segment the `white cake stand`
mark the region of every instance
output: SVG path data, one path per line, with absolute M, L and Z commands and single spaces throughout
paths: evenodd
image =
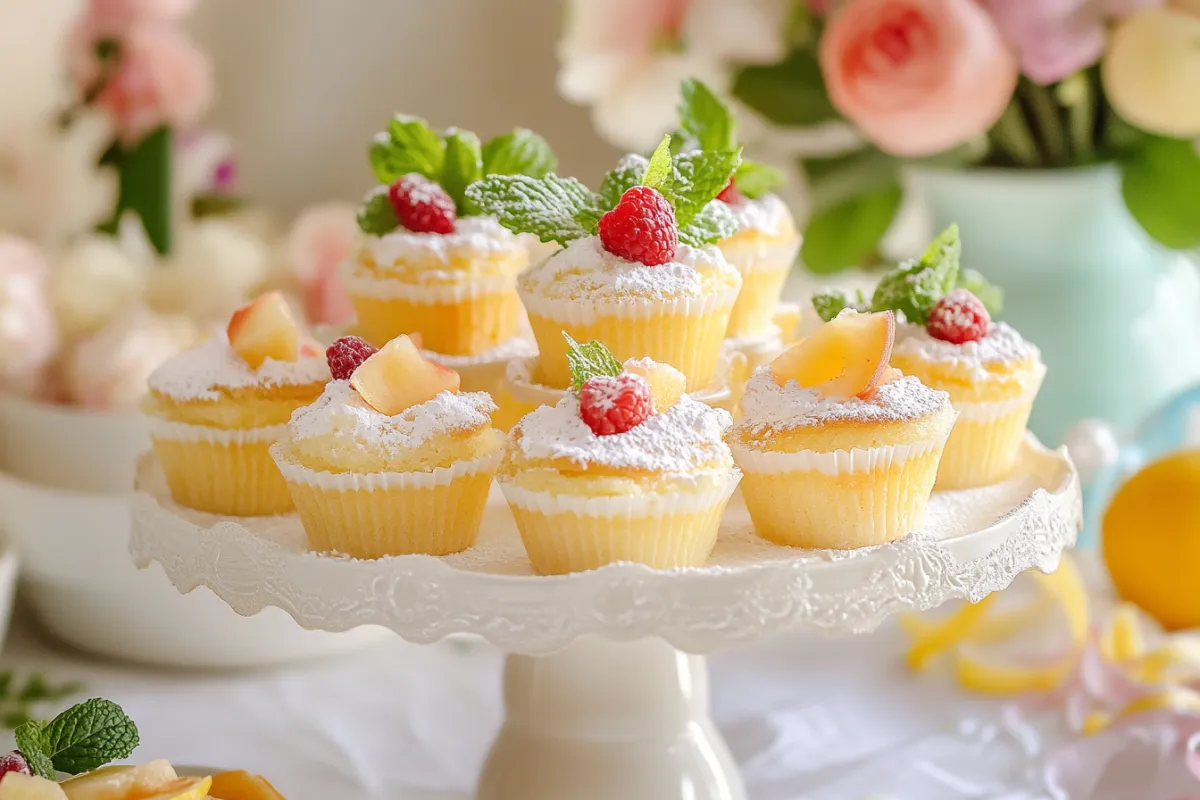
M 797 550 L 770 545 L 754 537 L 745 511 L 735 495 L 709 567 L 660 572 L 635 564 L 617 564 L 592 572 L 555 577 L 532 576 L 504 500 L 494 491 L 477 548 L 451 557 L 405 556 L 368 562 L 306 553 L 303 532 L 295 517 L 230 520 L 181 509 L 170 501 L 158 464 L 149 456 L 140 465 L 130 553 L 141 567 L 156 560 L 183 593 L 205 585 L 241 614 L 252 615 L 270 605 L 285 609 L 303 627 L 340 632 L 364 624 L 383 625 L 410 641 L 428 643 L 459 632 L 477 634 L 509 653 L 503 678 L 507 718 L 484 767 L 476 797 L 486 800 L 744 800 L 745 793 L 733 759 L 709 717 L 705 653 L 796 626 L 847 635 L 869 631 L 895 611 L 929 609 L 953 598 L 981 599 L 1029 568 L 1051 571 L 1078 531 L 1081 515 L 1078 477 L 1064 451 L 1051 452 L 1029 437 L 1013 478 L 988 489 L 934 494 L 925 528 L 892 545 L 847 553 Z

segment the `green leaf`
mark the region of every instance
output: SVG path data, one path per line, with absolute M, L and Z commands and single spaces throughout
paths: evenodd
M 1200 155 L 1192 141 L 1153 136 L 1146 138 L 1123 166 L 1123 195 L 1130 212 L 1150 236 L 1169 248 L 1182 250 L 1200 246 Z
M 821 210 L 812 215 L 805 230 L 801 258 L 810 271 L 823 274 L 833 273 L 849 267 L 862 265 L 877 254 L 879 242 L 890 226 L 900 207 L 903 191 L 897 182 L 880 189 L 852 197 L 832 207 Z
M 617 166 L 606 174 L 600 186 L 600 208 L 607 210 L 616 206 L 623 194 L 631 188 L 639 184 L 648 168 L 648 160 L 641 155 L 631 154 L 624 157 Z
M 772 65 L 744 67 L 736 78 L 733 89 L 734 96 L 772 122 L 785 126 L 808 126 L 835 119 L 838 115 L 829 98 L 815 53 L 807 50 L 795 50 L 783 61 Z
M 872 299 L 872 311 L 893 310 L 903 312 L 908 321 L 923 325 L 927 321 L 929 313 L 938 301 L 957 286 L 960 272 L 961 242 L 957 225 L 951 225 L 934 240 L 920 259 L 903 263 L 883 276 L 877 286 Z
M 55 766 L 49 754 L 44 735 L 44 723 L 37 720 L 29 720 L 17 727 L 14 732 L 17 747 L 29 764 L 34 774 L 40 777 L 52 780 L 56 778 Z
M 727 186 L 732 175 L 741 163 L 741 148 L 730 151 L 703 151 L 687 153 L 676 156 L 672 161 L 673 175 L 663 192 L 674 208 L 677 222 L 681 228 L 687 226 L 696 215 Z
M 701 150 L 733 150 L 737 148 L 736 122 L 728 107 L 704 84 L 695 79 L 686 79 L 681 86 L 681 99 L 678 109 L 681 133 L 695 141 Z
M 388 131 L 376 135 L 369 149 L 370 162 L 376 178 L 381 184 L 390 184 L 403 175 L 415 173 L 437 182 L 441 176 L 445 155 L 445 146 L 440 136 L 423 119 L 397 114 L 389 125 Z
M 984 305 L 992 317 L 999 316 L 1003 309 L 1004 295 L 1003 289 L 987 281 L 981 273 L 971 269 L 961 269 L 955 288 L 963 288 L 974 294 Z
M 671 135 L 666 135 L 654 151 L 640 180 L 640 184 L 654 189 L 661 192 L 665 189 L 672 174 Z
M 78 774 L 94 770 L 110 762 L 128 757 L 139 744 L 137 727 L 116 703 L 100 698 L 94 698 L 66 710 L 41 730 L 41 741 L 56 770 L 70 774 Z
M 357 222 L 360 229 L 369 235 L 382 236 L 395 230 L 399 225 L 399 221 L 392 206 L 389 198 L 387 186 L 379 186 L 369 194 L 360 205 L 357 214 Z
M 111 220 L 100 229 L 115 234 L 125 211 L 134 211 L 138 216 L 149 240 L 159 255 L 169 255 L 172 247 L 172 199 L 171 190 L 173 157 L 172 134 L 170 128 L 163 125 L 128 150 L 118 144 L 105 155 L 102 163 L 115 165 L 118 173 L 119 183 L 117 207 Z
M 860 312 L 870 311 L 870 305 L 861 290 L 857 290 L 854 298 L 843 290 L 827 290 L 813 294 L 811 301 L 817 314 L 822 320 L 827 322 L 838 316 L 843 310 L 850 308 Z
M 550 146 L 543 137 L 525 128 L 518 128 L 489 140 L 484 146 L 482 153 L 484 175 L 525 175 L 538 178 L 555 171 L 557 164 L 557 160 Z
M 483 213 L 494 216 L 505 227 L 514 232 L 535 234 L 542 242 L 557 241 L 560 245 L 594 232 L 593 219 L 598 219 L 599 197 L 576 179 L 549 174 L 540 178 L 518 175 L 505 176 L 491 175 L 467 188 L 467 196 Z
M 564 331 L 563 335 L 568 344 L 567 358 L 572 377 L 572 388 L 578 392 L 588 379 L 599 376 L 615 377 L 623 373 L 624 367 L 604 344 L 598 341 L 591 341 L 581 345 Z
M 834 157 L 804 159 L 803 166 L 808 181 L 811 200 L 814 209 L 818 211 L 834 207 L 860 195 L 876 192 L 894 185 L 900 181 L 900 163 L 897 159 L 874 148 L 866 148 Z
M 737 222 L 727 204 L 717 201 L 711 201 L 684 226 L 678 229 L 678 238 L 681 243 L 695 247 L 712 244 L 735 234 L 738 229 Z
M 454 201 L 459 215 L 465 216 L 469 214 L 465 193 L 466 187 L 483 178 L 481 147 L 479 138 L 473 132 L 457 129 L 452 129 L 447 132 L 444 142 L 444 162 L 441 177 L 441 184 Z
M 747 198 L 754 199 L 758 198 L 781 187 L 785 181 L 785 177 L 782 171 L 764 164 L 744 159 L 733 176 L 734 184 L 738 191 Z

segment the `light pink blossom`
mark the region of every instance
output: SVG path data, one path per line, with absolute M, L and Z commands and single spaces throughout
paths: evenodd
M 92 28 L 106 36 L 116 36 L 142 21 L 171 22 L 177 21 L 190 14 L 195 7 L 197 0 L 89 0 L 85 15 L 88 19 Z
M 30 242 L 14 237 L 0 237 L 0 391 L 13 391 L 21 393 L 33 393 L 37 391 L 44 370 L 58 351 L 60 336 L 47 294 L 46 283 L 48 268 L 40 250 Z
M 300 285 L 307 321 L 313 325 L 344 326 L 352 320 L 354 311 L 340 274 L 341 265 L 349 258 L 358 232 L 354 209 L 347 205 L 332 203 L 312 207 L 302 212 L 293 225 L 286 242 L 287 256 L 293 274 Z
M 1054 83 L 1099 61 L 1105 46 L 1108 22 L 1147 7 L 1161 5 L 1163 0 L 983 0 L 1005 37 L 1018 52 L 1023 73 L 1039 84 Z

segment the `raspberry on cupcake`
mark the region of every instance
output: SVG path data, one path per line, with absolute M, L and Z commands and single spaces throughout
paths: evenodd
M 715 378 L 727 324 L 742 281 L 713 243 L 735 231 L 732 213 L 716 198 L 740 162 L 740 149 L 696 151 L 671 157 L 668 136 L 650 160 L 630 155 L 606 176 L 597 193 L 573 179 L 549 175 L 536 179 L 523 176 L 490 176 L 468 188 L 468 197 L 510 230 L 561 243 L 564 249 L 520 276 L 519 288 L 540 352 L 535 379 L 548 387 L 564 389 L 571 381 L 563 330 L 579 341 L 603 340 L 620 359 L 648 357 L 673 366 L 685 375 L 689 391 L 706 390 Z

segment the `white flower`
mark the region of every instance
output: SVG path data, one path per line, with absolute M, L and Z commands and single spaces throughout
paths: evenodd
M 617 145 L 638 150 L 650 149 L 662 134 L 674 127 L 679 83 L 692 76 L 725 91 L 736 64 L 773 62 L 785 55 L 783 32 L 791 3 L 785 0 L 570 0 L 567 30 L 558 47 L 562 66 L 558 80 L 559 90 L 568 100 L 593 106 L 593 119 L 602 136 Z
M 224 319 L 269 279 L 270 250 L 263 241 L 235 223 L 219 218 L 206 218 L 178 231 L 173 255 L 150 271 L 150 297 L 154 307 L 188 315 L 199 320 L 215 321 Z
M 79 240 L 60 257 L 50 279 L 50 294 L 60 326 L 69 338 L 92 331 L 104 324 L 110 317 L 140 301 L 145 289 L 147 270 L 154 268 L 124 249 L 117 239 L 106 236 L 92 235 Z

